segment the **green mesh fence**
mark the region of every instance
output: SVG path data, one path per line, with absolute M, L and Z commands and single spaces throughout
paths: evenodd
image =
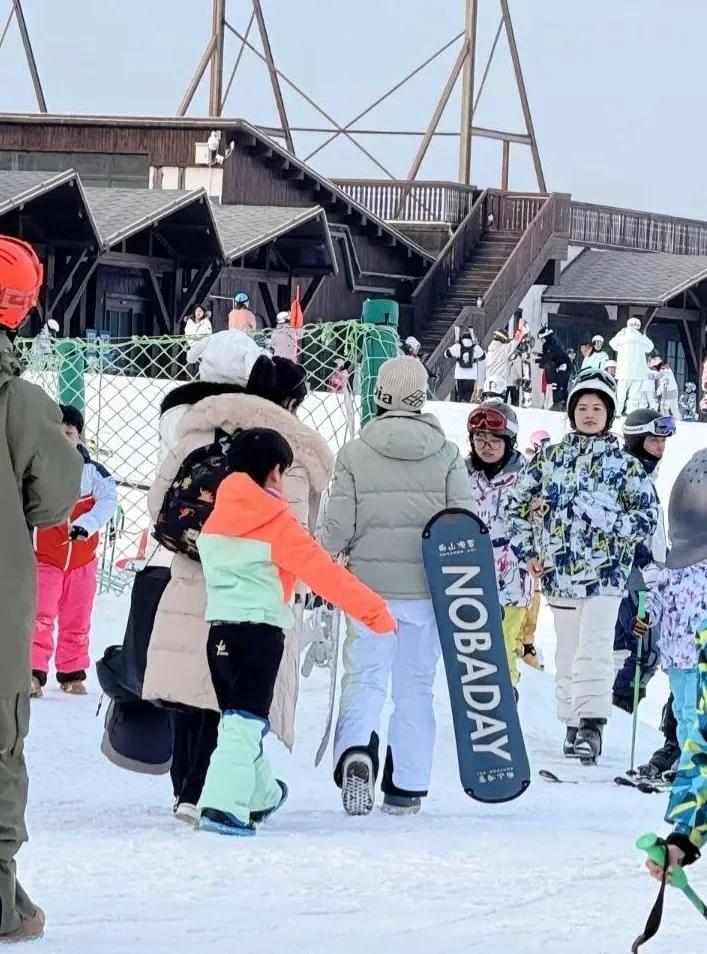
M 145 498 L 158 464 L 159 436 L 159 408 L 164 395 L 177 386 L 196 378 L 196 368 L 186 363 L 189 340 L 182 337 L 138 337 L 129 339 L 62 340 L 45 343 L 40 350 L 31 339 L 16 339 L 24 365 L 23 377 L 39 385 L 60 403 L 74 403 L 85 411 L 85 443 L 93 457 L 104 464 L 118 481 L 120 507 L 102 542 L 101 589 L 122 590 L 131 577 L 124 570 L 142 552 L 150 527 Z M 282 353 L 296 349 L 297 359 L 307 372 L 309 394 L 297 416 L 318 431 L 336 453 L 359 430 L 362 396 L 371 392 L 374 382 L 367 380 L 362 357 L 386 329 L 353 321 L 307 325 L 296 332 L 286 329 L 289 340 L 278 341 L 279 330 L 257 331 L 252 337 L 269 352 Z

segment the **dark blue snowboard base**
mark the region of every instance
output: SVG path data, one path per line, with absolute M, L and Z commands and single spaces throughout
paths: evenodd
M 508 667 L 502 629 L 502 618 L 496 583 L 493 550 L 486 525 L 473 514 L 460 508 L 439 512 L 427 525 L 422 538 L 423 558 L 438 626 L 450 697 L 457 748 L 460 779 L 465 793 L 481 802 L 504 802 L 519 797 L 530 784 L 530 770 Z

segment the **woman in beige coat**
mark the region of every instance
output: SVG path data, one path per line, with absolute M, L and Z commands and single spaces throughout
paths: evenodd
M 185 412 L 177 427 L 178 445 L 169 452 L 148 495 L 148 506 L 153 520 L 159 511 L 165 494 L 185 457 L 193 450 L 213 442 L 217 428 L 227 432 L 256 426 L 273 428 L 283 435 L 293 448 L 295 462 L 285 477 L 285 489 L 292 510 L 306 527 L 314 529 L 321 495 L 333 472 L 333 456 L 326 443 L 317 433 L 297 419 L 295 413 L 306 393 L 303 370 L 287 359 L 274 359 L 277 381 L 270 400 L 250 394 L 225 394 L 203 399 Z M 142 698 L 217 712 L 217 706 L 206 655 L 208 625 L 205 621 L 206 596 L 204 579 L 200 564 L 184 555 L 175 554 L 172 561 L 171 578 L 160 601 L 149 646 Z M 294 740 L 294 720 L 298 688 L 299 639 L 297 630 L 288 633 L 270 715 L 271 731 L 290 748 Z M 194 797 L 191 793 L 188 804 L 193 804 Z

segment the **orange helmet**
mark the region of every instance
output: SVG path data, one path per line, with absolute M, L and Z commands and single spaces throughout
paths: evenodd
M 18 328 L 25 319 L 30 309 L 36 305 L 43 278 L 43 268 L 33 248 L 28 244 L 18 239 L 6 236 L 0 236 L 0 325 L 13 330 Z

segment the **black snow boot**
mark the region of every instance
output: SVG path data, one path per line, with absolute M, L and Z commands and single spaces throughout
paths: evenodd
M 568 758 L 573 758 L 577 757 L 575 747 L 578 731 L 577 727 L 567 726 L 566 734 L 563 746 L 563 754 Z
M 663 711 L 660 728 L 664 735 L 664 744 L 655 751 L 647 763 L 638 767 L 638 773 L 642 776 L 652 779 L 662 778 L 666 772 L 673 770 L 682 753 L 677 738 L 677 725 L 672 708 L 673 697 L 672 693 Z
M 602 751 L 602 733 L 607 720 L 590 718 L 581 720 L 575 743 L 575 755 L 580 758 L 582 764 L 592 765 L 596 763 Z

